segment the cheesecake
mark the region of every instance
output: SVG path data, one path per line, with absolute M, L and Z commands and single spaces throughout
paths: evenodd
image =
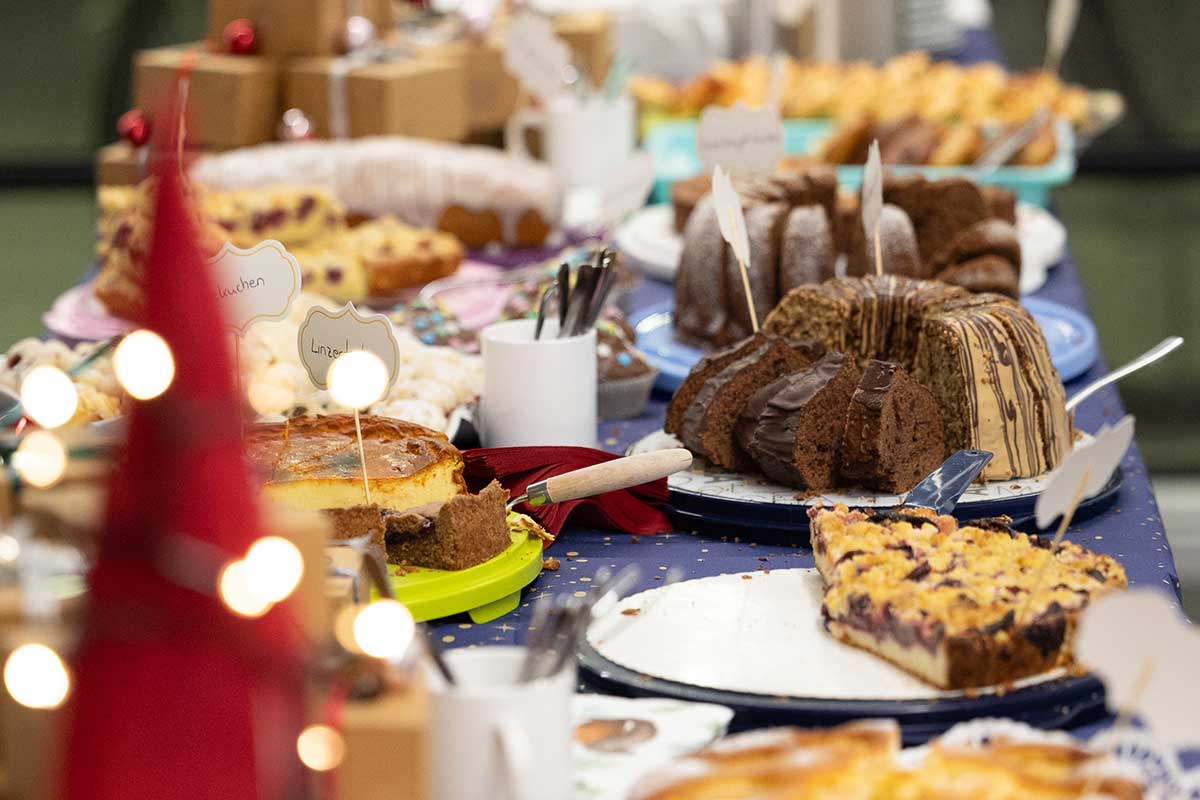
M 1054 548 L 1048 539 L 1015 531 L 1004 517 L 959 524 L 953 517 L 917 507 L 885 511 L 853 511 L 840 504 L 835 507 L 810 509 L 810 529 L 815 562 L 824 585 L 822 612 L 826 629 L 836 638 L 881 657 L 933 685 L 946 689 L 968 689 L 1006 683 L 1072 664 L 1071 643 L 1078 615 L 1095 596 L 1126 586 L 1125 570 L 1113 559 L 1065 541 Z
M 365 503 L 363 475 L 353 415 L 296 418 L 278 423 L 257 424 L 246 433 L 246 448 L 249 459 L 260 476 L 263 499 L 289 507 L 308 510 L 345 509 Z M 361 421 L 366 472 L 372 503 L 386 509 L 401 511 L 431 503 L 445 502 L 466 491 L 462 455 L 443 434 L 415 424 L 389 418 L 364 416 Z

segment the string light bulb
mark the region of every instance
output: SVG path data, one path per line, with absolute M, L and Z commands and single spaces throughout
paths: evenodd
M 271 608 L 272 602 L 255 582 L 253 573 L 245 560 L 240 559 L 229 562 L 222 570 L 218 579 L 218 589 L 221 600 L 236 615 L 252 618 L 262 616 Z
M 60 369 L 51 365 L 45 364 L 33 368 L 25 377 L 20 388 L 20 398 L 25 414 L 41 426 L 48 429 L 56 428 L 66 423 L 75 415 L 79 401 L 78 390 L 70 377 Z
M 345 751 L 344 739 L 339 732 L 330 726 L 322 724 L 314 724 L 305 728 L 300 734 L 297 740 L 297 752 L 302 764 L 315 771 L 329 771 L 340 765 L 344 757 Z
M 67 697 L 70 689 L 70 676 L 63 661 L 53 649 L 41 643 L 27 643 L 19 647 L 10 654 L 4 665 L 4 683 L 8 692 L 17 703 L 32 709 L 53 709 L 59 707 Z
M 304 572 L 304 560 L 299 550 L 290 540 L 277 536 L 266 536 L 255 541 L 248 551 L 243 563 L 258 593 L 272 603 L 280 602 L 288 597 L 299 584 Z
M 35 430 L 26 435 L 19 444 L 12 457 L 12 466 L 24 482 L 38 488 L 47 488 L 58 482 L 65 472 L 68 460 L 67 450 L 59 438 L 48 431 Z
M 411 614 L 403 604 L 395 600 L 385 599 L 370 603 L 358 611 L 353 621 L 353 639 L 358 648 L 367 655 L 377 658 L 391 660 L 400 659 L 406 654 L 415 634 L 415 623 Z
M 143 401 L 153 399 L 167 390 L 173 381 L 176 367 L 170 348 L 162 337 L 152 331 L 141 329 L 128 334 L 117 346 L 113 354 L 113 367 L 118 381 L 124 390 L 134 398 Z
M 368 351 L 350 351 L 339 356 L 331 365 L 327 374 L 327 385 L 331 396 L 336 403 L 347 408 L 359 410 L 365 409 L 382 398 L 387 389 L 388 371 L 382 360 L 376 355 Z

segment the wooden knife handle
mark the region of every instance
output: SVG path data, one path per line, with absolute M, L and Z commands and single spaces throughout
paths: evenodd
M 638 454 L 587 467 L 557 476 L 529 486 L 527 490 L 529 505 L 533 506 L 589 497 L 650 482 L 688 468 L 692 462 L 692 455 L 687 449 L 676 448 Z

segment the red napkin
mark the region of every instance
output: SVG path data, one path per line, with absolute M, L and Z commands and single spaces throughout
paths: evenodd
M 592 497 L 546 505 L 532 510 L 523 504 L 517 508 L 533 517 L 551 533 L 557 535 L 569 518 L 575 524 L 587 527 L 609 529 L 636 534 L 651 534 L 675 530 L 666 513 L 668 493 L 667 482 L 664 478 L 649 483 Z M 619 457 L 593 448 L 560 446 L 536 447 L 481 448 L 464 451 L 465 477 L 472 491 L 478 491 L 493 479 L 497 480 L 514 496 L 523 493 L 528 485 L 578 469 L 612 460 Z

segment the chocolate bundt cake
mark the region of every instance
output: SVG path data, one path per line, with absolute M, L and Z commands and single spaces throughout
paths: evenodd
M 906 492 L 938 466 L 946 457 L 942 422 L 938 406 L 930 390 L 913 380 L 902 367 L 892 362 L 870 360 L 849 402 L 841 444 L 841 475 L 845 480 L 870 488 L 893 493 Z
M 788 214 L 782 235 L 779 258 L 778 284 L 781 295 L 797 286 L 812 283 L 819 283 L 834 276 L 836 259 L 833 232 L 829 217 L 820 205 L 808 205 L 792 208 Z
M 914 228 L 907 214 L 897 206 L 886 204 L 881 209 L 879 224 L 880 230 L 880 248 L 884 267 L 882 272 L 916 278 L 932 278 L 932 273 L 920 257 Z M 868 240 L 860 218 L 857 225 L 851 225 L 848 237 L 847 274 L 854 276 L 876 275 L 874 243 Z
M 814 360 L 810 349 L 802 345 L 794 347 L 785 339 L 775 336 L 762 336 L 754 338 L 754 345 L 718 372 L 705 380 L 682 414 L 677 436 L 689 450 L 713 464 L 729 469 L 747 468 L 750 464 L 749 458 L 736 447 L 734 428 L 740 413 L 752 394 L 781 375 L 793 373 L 812 364 Z
M 840 471 L 839 452 L 847 407 L 861 375 L 854 360 L 839 353 L 829 353 L 810 367 L 778 380 L 758 392 L 746 406 L 738 420 L 739 440 L 744 450 L 767 477 L 785 485 L 818 489 L 831 488 L 837 484 Z
M 1052 364 L 1042 332 L 1032 317 L 1012 300 L 996 294 L 971 294 L 960 287 L 888 275 L 861 278 L 835 278 L 822 284 L 794 288 L 767 318 L 763 330 L 796 341 L 819 341 L 829 350 L 840 350 L 864 363 L 873 358 L 897 362 L 932 391 L 942 417 L 947 450 L 986 449 L 995 455 L 983 474 L 985 480 L 1037 476 L 1057 466 L 1071 446 L 1072 434 L 1061 381 Z

